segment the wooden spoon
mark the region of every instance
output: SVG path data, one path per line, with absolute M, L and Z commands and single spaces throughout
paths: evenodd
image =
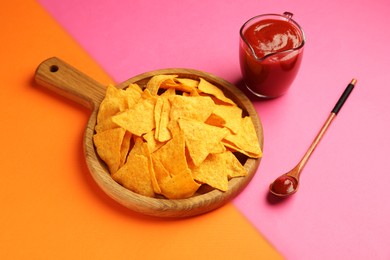
M 135 193 L 123 187 L 112 179 L 105 165 L 98 157 L 93 142 L 94 131 L 98 109 L 105 95 L 105 86 L 94 80 L 58 58 L 54 57 L 42 62 L 38 67 L 35 74 L 35 82 L 92 110 L 85 130 L 84 141 L 84 151 L 87 164 L 93 178 L 102 190 L 117 202 L 132 210 L 143 214 L 161 217 L 188 217 L 208 212 L 222 206 L 241 192 L 253 177 L 262 159 L 242 158 L 243 165 L 248 170 L 248 175 L 244 177 L 234 178 L 229 181 L 229 189 L 225 192 L 212 189 L 202 188 L 192 197 L 187 199 L 173 200 L 161 198 L 150 198 Z M 184 77 L 196 79 L 202 78 L 217 86 L 242 109 L 244 114 L 250 116 L 255 126 L 261 148 L 263 148 L 263 130 L 256 111 L 251 102 L 242 92 L 229 82 L 207 73 L 189 69 L 163 69 L 149 72 L 139 75 L 117 85 L 116 88 L 125 88 L 131 83 L 137 83 L 143 88 L 152 76 L 160 74 L 174 74 Z
M 302 171 L 308 160 L 312 154 L 325 133 L 345 102 L 352 91 L 357 81 L 355 78 L 349 84 L 341 96 L 322 127 L 316 137 L 307 151 L 301 160 L 293 169 L 286 173 L 278 177 L 274 182 L 270 184 L 269 189 L 270 193 L 278 197 L 284 198 L 294 194 L 298 190 L 299 184 L 299 178 Z

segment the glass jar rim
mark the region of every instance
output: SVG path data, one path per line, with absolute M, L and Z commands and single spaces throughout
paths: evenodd
M 293 14 L 289 12 L 285 12 L 282 14 L 272 14 L 274 13 L 267 14 L 263 14 L 257 15 L 253 17 L 248 20 L 241 26 L 240 31 L 240 36 L 241 38 L 245 43 L 251 51 L 256 60 L 261 61 L 267 59 L 267 58 L 276 54 L 281 54 L 290 52 L 302 49 L 306 42 L 306 37 L 304 31 L 300 25 L 293 19 L 292 18 Z M 246 38 L 244 36 L 244 29 L 252 22 L 259 19 L 259 18 L 263 18 L 267 16 L 282 19 L 286 21 L 291 22 L 294 26 L 298 28 L 299 32 L 301 33 L 302 41 L 300 45 L 294 48 L 287 50 L 278 52 L 270 53 L 260 58 L 257 56 L 253 48 L 248 42 Z

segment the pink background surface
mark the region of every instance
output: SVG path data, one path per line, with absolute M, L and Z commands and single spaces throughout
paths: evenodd
M 266 101 L 252 100 L 263 122 L 265 143 L 263 160 L 255 177 L 248 187 L 233 202 L 262 234 L 288 259 L 390 259 L 390 225 L 390 201 L 387 193 L 390 180 L 389 140 L 390 106 L 387 79 L 390 67 L 389 42 L 390 6 L 387 0 L 355 0 L 313 2 L 300 0 L 294 1 L 216 1 L 124 1 L 79 1 L 39 0 L 53 16 L 90 54 L 118 83 L 143 72 L 162 68 L 179 67 L 192 68 L 210 72 L 242 87 L 238 58 L 238 31 L 245 21 L 258 14 L 292 12 L 295 20 L 305 29 L 307 40 L 301 69 L 289 93 L 280 98 Z M 269 183 L 278 176 L 293 167 L 301 158 L 320 128 L 347 84 L 355 77 L 359 80 L 357 86 L 308 163 L 303 173 L 299 192 L 291 198 L 281 203 L 275 203 L 268 199 L 267 190 Z

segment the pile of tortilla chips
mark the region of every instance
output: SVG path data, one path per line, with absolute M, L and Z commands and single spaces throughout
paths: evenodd
M 202 78 L 198 80 L 187 78 L 181 78 L 176 75 L 156 75 L 151 78 L 143 89 L 136 84 L 131 84 L 125 89 L 118 89 L 111 85 L 107 87 L 106 95 L 99 108 L 93 140 L 99 157 L 105 162 L 112 177 L 115 181 L 132 191 L 145 196 L 154 197 L 158 194 L 170 199 L 178 199 L 191 197 L 201 185 L 207 185 L 222 191 L 228 191 L 228 179 L 247 175 L 247 171 L 232 152 L 238 152 L 252 158 L 260 158 L 262 154 L 255 129 L 249 116 L 243 117 L 242 110 L 218 88 Z

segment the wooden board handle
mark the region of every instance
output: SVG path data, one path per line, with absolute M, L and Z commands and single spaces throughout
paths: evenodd
M 35 73 L 35 80 L 38 84 L 43 86 L 82 105 L 93 110 L 98 107 L 105 95 L 105 87 L 101 84 L 58 58 L 52 57 L 42 62 L 38 67 Z

